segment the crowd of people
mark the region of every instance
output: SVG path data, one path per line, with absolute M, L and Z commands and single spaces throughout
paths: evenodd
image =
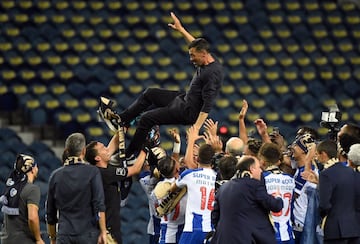
M 122 243 L 120 209 L 131 185 L 131 178 L 136 175 L 147 196 L 149 208 L 148 244 L 182 243 L 245 243 L 360 243 L 360 184 L 360 126 L 353 124 L 344 124 L 334 139 L 320 139 L 315 128 L 305 127 L 297 128 L 295 140 L 290 143 L 280 134 L 281 129 L 269 131 L 269 127 L 261 117 L 254 121 L 258 137 L 248 137 L 245 120 L 249 104 L 244 100 L 239 116 L 239 134 L 224 141 L 218 136 L 218 122 L 208 117 L 220 88 L 223 77 L 222 66 L 216 57 L 211 54 L 208 42 L 202 38 L 195 38 L 185 30 L 178 18 L 171 12 L 173 22 L 168 26 L 181 33 L 188 42 L 190 61 L 197 68 L 187 92 L 176 92 L 158 88 L 147 88 L 139 98 L 124 111 L 118 114 L 108 103 L 100 105 L 99 113 L 115 132 L 108 145 L 95 141 L 87 143 L 83 133 L 73 133 L 66 138 L 63 159 L 63 165 L 50 174 L 46 205 L 46 217 L 48 236 L 52 244 L 84 243 Z M 40 189 L 33 184 L 38 172 L 35 160 L 29 155 L 19 154 L 6 184 L 6 189 L 1 198 L 5 234 L 2 238 L 2 243 L 45 243 L 40 232 L 38 211 L 40 198 Z M 185 132 L 173 130 L 169 131 L 174 141 L 172 153 L 161 148 L 159 126 L 178 124 L 189 125 L 185 137 L 180 136 Z M 136 132 L 125 150 L 125 158 L 120 155 L 123 133 L 133 120 L 138 117 Z M 181 140 L 185 138 L 186 146 L 181 154 Z

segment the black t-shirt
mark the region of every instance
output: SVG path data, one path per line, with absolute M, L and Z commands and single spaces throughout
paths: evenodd
M 116 167 L 110 165 L 106 168 L 99 168 L 102 178 L 104 190 L 106 211 L 106 224 L 108 229 L 113 236 L 117 241 L 119 243 L 121 243 L 120 207 L 121 200 L 120 191 L 120 181 L 125 180 L 128 174 L 128 168 Z

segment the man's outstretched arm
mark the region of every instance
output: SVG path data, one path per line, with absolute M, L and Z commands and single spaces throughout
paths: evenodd
M 172 11 L 170 14 L 174 22 L 173 24 L 170 23 L 167 25 L 175 30 L 179 31 L 184 37 L 188 43 L 190 43 L 195 39 L 182 25 L 180 21 L 177 17 Z

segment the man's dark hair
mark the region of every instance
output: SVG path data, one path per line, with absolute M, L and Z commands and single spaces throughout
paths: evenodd
M 251 166 L 252 165 L 256 162 L 255 161 L 254 157 L 250 156 L 243 156 L 237 164 L 236 167 L 236 171 L 237 169 L 240 173 L 245 171 L 249 171 Z
M 188 46 L 188 49 L 195 48 L 197 51 L 204 50 L 208 52 L 210 52 L 210 45 L 207 40 L 206 40 L 203 38 L 198 38 L 194 39 Z
M 234 175 L 236 171 L 237 158 L 233 156 L 227 155 L 225 156 L 223 156 L 219 161 L 218 166 L 220 174 L 222 180 L 227 180 L 231 179 Z
M 249 138 L 247 144 L 249 150 L 255 155 L 257 155 L 262 144 L 262 141 L 258 139 L 254 138 Z
M 160 159 L 157 165 L 157 168 L 162 175 L 166 178 L 171 178 L 175 175 L 173 175 L 176 162 L 172 157 L 168 156 L 167 156 Z
M 204 144 L 200 146 L 199 150 L 199 154 L 198 159 L 200 164 L 210 164 L 212 163 L 212 159 L 215 153 L 215 152 L 211 145 L 207 144 Z
M 95 158 L 98 154 L 97 148 L 96 150 L 95 147 L 97 144 L 97 142 L 95 141 L 91 141 L 86 147 L 85 160 L 88 162 L 93 165 L 96 165 L 97 161 L 96 162 Z
M 319 152 L 325 152 L 328 156 L 331 160 L 331 158 L 336 158 L 337 156 L 337 145 L 335 141 L 331 140 L 326 140 L 322 141 L 317 145 L 316 150 Z
M 316 129 L 313 128 L 308 126 L 301 126 L 298 130 L 296 135 L 296 139 L 297 138 L 305 134 L 310 134 L 314 140 L 318 140 L 319 138 L 319 134 L 316 130 Z
M 263 158 L 265 162 L 271 164 L 269 165 L 273 165 L 275 164 L 280 160 L 282 156 L 280 148 L 277 144 L 273 143 L 264 143 L 260 148 L 258 154 L 259 156 Z

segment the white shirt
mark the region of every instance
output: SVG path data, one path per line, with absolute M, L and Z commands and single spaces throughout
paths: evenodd
M 188 197 L 186 207 L 185 221 L 184 232 L 188 232 L 199 231 L 208 232 L 212 231 L 211 220 L 211 212 L 213 208 L 213 203 L 215 199 L 215 190 L 216 172 L 209 168 L 199 168 L 197 169 L 188 169 L 181 173 L 180 177 L 176 181 L 176 185 L 181 188 L 187 185 L 187 191 Z

